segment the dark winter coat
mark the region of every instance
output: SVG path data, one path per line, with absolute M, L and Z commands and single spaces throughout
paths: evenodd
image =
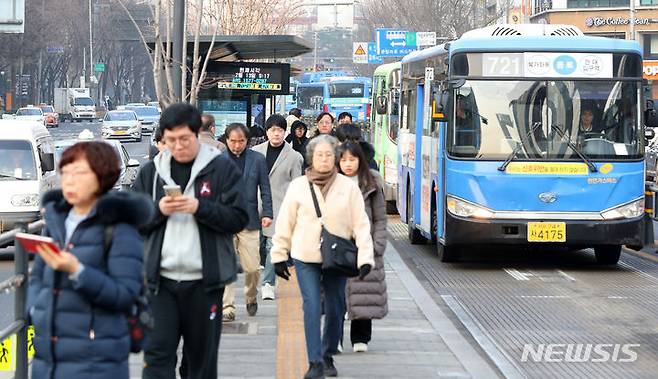
M 216 156 L 198 173 L 193 182 L 195 197 L 200 201 L 194 217 L 198 227 L 201 244 L 202 272 L 204 285 L 207 291 L 217 290 L 235 281 L 237 277 L 237 264 L 232 235 L 244 229 L 248 221 L 248 216 L 243 195 L 245 189 L 240 170 L 226 154 Z M 150 161 L 143 166 L 133 186 L 133 190 L 144 193 L 152 199 L 155 206 L 155 215 L 146 226 L 139 230 L 145 235 L 145 272 L 147 284 L 150 290 L 157 293 L 160 282 L 162 248 L 164 241 L 168 218 L 161 213 L 157 205 L 164 195 L 164 180 L 160 175 L 156 175 L 156 167 L 154 162 Z
M 148 220 L 153 212 L 150 202 L 138 194 L 126 192 L 110 192 L 101 196 L 87 218 L 80 223 L 72 234 L 67 250 L 76 256 L 84 268 L 77 281 L 70 280 L 68 274 L 52 269 L 37 255 L 31 271 L 28 298 L 28 310 L 35 328 L 34 344 L 36 352 L 32 365 L 32 377 L 61 379 L 80 378 L 96 378 L 119 379 L 129 377 L 128 360 L 130 342 L 125 314 L 138 296 L 142 280 L 143 244 L 136 227 Z M 71 208 L 62 195 L 61 190 L 48 192 L 43 199 L 46 226 L 43 234 L 49 236 L 63 246 L 65 242 L 65 221 Z M 111 247 L 105 256 L 104 240 L 106 225 L 114 225 Z
M 371 224 L 371 232 L 374 250 L 375 265 L 370 272 L 363 280 L 352 278 L 347 281 L 346 296 L 348 315 L 351 320 L 358 319 L 380 319 L 386 316 L 388 312 L 387 297 L 387 289 L 385 279 L 384 261 L 383 257 L 387 240 L 386 229 L 387 219 L 383 188 L 383 184 L 378 172 L 370 170 L 377 180 L 377 185 L 362 189 L 365 204 L 365 208 Z
M 243 195 L 246 204 L 246 208 L 249 217 L 247 225 L 245 229 L 250 230 L 261 230 L 261 219 L 265 217 L 273 219 L 274 217 L 272 202 L 272 196 L 269 179 L 269 174 L 266 161 L 265 156 L 250 149 L 243 151 L 245 155 L 245 168 L 242 174 L 245 189 Z M 259 201 L 262 206 L 259 213 Z

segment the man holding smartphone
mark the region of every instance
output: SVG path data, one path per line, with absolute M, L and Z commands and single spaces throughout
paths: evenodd
M 142 167 L 133 189 L 148 195 L 156 203 L 156 215 L 142 232 L 145 234 L 145 269 L 151 307 L 155 323 L 145 345 L 143 379 L 175 377 L 179 339 L 183 337 L 186 376 L 196 378 L 217 378 L 217 356 L 221 330 L 221 301 L 225 287 L 236 280 L 237 266 L 232 235 L 244 229 L 249 219 L 243 197 L 244 187 L 240 171 L 232 161 L 210 146 L 200 143 L 198 133 L 201 126 L 201 114 L 198 109 L 188 103 L 177 103 L 164 110 L 159 124 L 167 148 Z

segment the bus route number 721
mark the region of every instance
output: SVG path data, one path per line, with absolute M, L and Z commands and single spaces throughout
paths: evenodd
M 523 76 L 523 54 L 483 54 L 482 65 L 482 76 L 507 77 L 518 77 Z

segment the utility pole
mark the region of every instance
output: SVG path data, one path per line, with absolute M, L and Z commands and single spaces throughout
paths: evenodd
M 174 93 L 176 97 L 176 101 L 182 101 L 182 70 L 186 69 L 185 65 L 186 61 L 185 57 L 183 57 L 184 30 L 185 8 L 185 0 L 174 0 L 172 42 L 172 58 L 173 62 L 172 73 L 172 80 L 174 84 Z
M 318 33 L 316 30 L 314 33 L 314 50 L 313 67 L 313 71 L 316 72 L 317 70 L 317 47 Z

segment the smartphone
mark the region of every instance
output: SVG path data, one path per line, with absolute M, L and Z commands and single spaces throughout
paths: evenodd
M 182 194 L 181 187 L 178 185 L 164 185 L 163 188 L 167 196 L 175 197 L 183 195 Z
M 58 245 L 51 238 L 37 235 L 22 233 L 17 233 L 16 238 L 22 246 L 26 252 L 34 254 L 38 253 L 37 249 L 39 245 L 46 245 L 48 246 L 59 255 L 60 250 Z

